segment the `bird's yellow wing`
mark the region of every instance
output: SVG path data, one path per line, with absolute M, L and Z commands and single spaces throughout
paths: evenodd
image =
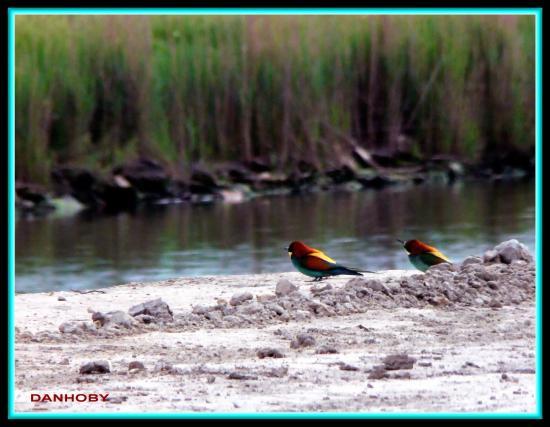
M 429 253 L 447 262 L 451 263 L 451 261 L 444 255 L 438 250 L 434 248 L 435 249 L 428 252 Z
M 316 251 L 309 254 L 307 255 L 309 256 L 313 256 L 323 260 L 327 261 L 331 263 L 336 263 L 336 261 L 329 257 L 327 255 L 320 251 L 316 250 Z

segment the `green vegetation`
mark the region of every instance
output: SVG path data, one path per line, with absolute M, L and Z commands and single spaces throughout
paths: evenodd
M 249 159 L 255 156 L 269 156 L 281 167 L 289 167 L 304 158 L 321 167 L 341 157 L 352 140 L 369 149 L 391 153 L 404 149 L 425 156 L 436 154 L 454 154 L 478 161 L 485 153 L 512 148 L 529 149 L 534 143 L 534 18 L 529 16 L 120 16 L 17 16 L 16 21 L 16 179 L 46 183 L 52 165 L 71 163 L 105 170 L 140 153 L 162 159 L 176 175 L 184 175 L 189 163 Z

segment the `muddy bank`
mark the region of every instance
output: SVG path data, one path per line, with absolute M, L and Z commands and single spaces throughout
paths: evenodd
M 16 411 L 165 411 L 188 412 L 198 411 L 277 412 L 284 411 L 445 412 L 460 411 L 531 412 L 535 410 L 535 266 L 520 246 L 507 244 L 480 258 L 470 257 L 461 264 L 431 268 L 425 275 L 412 271 L 388 271 L 359 278 L 336 278 L 312 285 L 297 273 L 176 279 L 154 283 L 133 283 L 84 294 L 69 292 L 17 295 L 15 303 L 16 347 Z M 30 402 L 30 393 L 110 393 L 109 401 L 74 404 L 63 402 Z
M 209 165 L 193 165 L 189 170 L 176 172 L 160 162 L 150 158 L 139 158 L 114 167 L 106 174 L 82 167 L 72 166 L 55 167 L 51 172 L 51 186 L 44 186 L 22 182 L 16 182 L 16 205 L 20 214 L 28 216 L 44 215 L 56 210 L 67 210 L 66 205 L 78 203 L 80 208 L 96 212 L 112 213 L 135 210 L 138 206 L 147 205 L 184 203 L 201 204 L 219 201 L 232 203 L 263 196 L 294 194 L 318 192 L 358 191 L 368 189 L 380 189 L 389 186 L 441 182 L 452 184 L 458 180 L 486 179 L 495 180 L 528 179 L 534 176 L 533 160 L 526 158 L 521 166 L 511 165 L 507 162 L 494 166 L 468 164 L 452 157 L 439 157 L 423 160 L 406 157 L 402 159 L 374 154 L 358 146 L 332 164 L 322 168 L 303 160 L 299 162 L 291 169 L 280 170 L 267 160 L 259 159 L 248 162 L 228 162 Z

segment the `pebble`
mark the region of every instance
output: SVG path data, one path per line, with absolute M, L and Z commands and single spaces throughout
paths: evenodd
M 387 378 L 388 376 L 384 365 L 377 365 L 372 368 L 368 377 L 370 379 L 378 379 Z
M 288 295 L 298 290 L 298 287 L 288 280 L 286 279 L 282 279 L 277 282 L 276 286 L 275 293 L 278 296 L 283 296 Z
M 335 347 L 327 345 L 322 345 L 318 347 L 315 352 L 317 354 L 336 354 L 339 352 L 338 351 Z
M 389 355 L 384 358 L 383 362 L 386 370 L 412 369 L 416 359 L 408 356 L 407 354 L 395 354 L 393 355 Z
M 294 349 L 302 347 L 306 347 L 315 345 L 316 342 L 314 337 L 310 335 L 306 334 L 298 334 L 292 342 L 291 341 L 290 347 Z
M 255 380 L 259 378 L 256 376 L 248 375 L 243 373 L 237 372 L 232 372 L 228 375 L 228 379 L 245 380 Z
M 283 353 L 277 349 L 273 348 L 263 348 L 257 351 L 257 356 L 261 359 L 268 357 L 266 358 L 281 358 L 285 357 Z
M 359 371 L 359 368 L 355 366 L 342 362 L 339 363 L 339 368 L 340 370 L 349 371 Z
M 236 306 L 240 305 L 246 301 L 251 300 L 253 299 L 253 295 L 249 292 L 245 292 L 245 293 L 234 294 L 231 298 L 229 303 L 233 306 Z
M 136 324 L 136 320 L 132 317 L 126 313 L 122 311 L 112 311 L 107 313 L 95 312 L 92 316 L 92 320 L 98 328 L 103 327 L 122 327 L 130 329 Z
M 80 366 L 79 373 L 82 374 L 96 374 L 94 373 L 101 374 L 110 373 L 111 369 L 110 362 L 106 360 L 99 360 L 95 361 L 87 362 Z
M 144 370 L 146 369 L 143 363 L 139 361 L 133 361 L 129 363 L 128 368 L 129 372 L 131 370 Z
M 173 314 L 167 303 L 162 300 L 161 298 L 157 298 L 131 307 L 127 312 L 133 317 L 140 315 L 148 315 L 153 317 L 155 321 L 160 323 L 171 322 L 173 321 Z

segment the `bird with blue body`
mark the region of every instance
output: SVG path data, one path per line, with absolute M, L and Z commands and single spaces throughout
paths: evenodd
M 362 276 L 362 273 L 375 273 L 367 270 L 362 270 L 346 267 L 338 263 L 319 250 L 308 246 L 302 242 L 298 241 L 294 241 L 286 248 L 293 264 L 296 269 L 305 275 L 314 278 L 314 281 L 320 281 L 330 276 L 345 275 Z
M 451 263 L 451 261 L 436 248 L 428 245 L 416 239 L 405 241 L 399 239 L 396 241 L 400 242 L 408 253 L 408 257 L 413 266 L 414 266 L 419 270 L 423 272 L 427 271 L 432 266 L 443 263 Z

